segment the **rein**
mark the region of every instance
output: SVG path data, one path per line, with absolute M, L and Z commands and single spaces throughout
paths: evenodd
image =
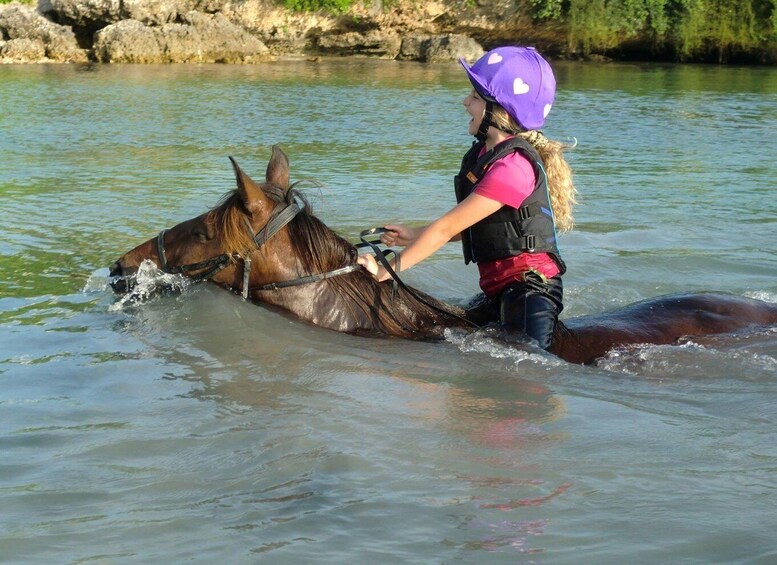
M 411 295 L 418 301 L 430 308 L 439 312 L 457 319 L 477 329 L 481 329 L 479 325 L 466 318 L 455 313 L 450 310 L 429 302 L 416 291 L 404 283 L 386 258 L 386 253 L 377 246 L 378 241 L 369 241 L 364 238 L 367 236 L 387 232 L 386 228 L 379 227 L 361 231 L 360 238 L 362 242 L 356 247 L 370 247 L 377 259 L 386 270 L 394 282 L 395 287 L 398 285 Z M 400 254 L 391 249 L 387 250 L 395 255 L 395 264 L 398 271 L 400 268 Z

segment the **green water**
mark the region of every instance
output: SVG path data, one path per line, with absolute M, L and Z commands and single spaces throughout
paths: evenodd
M 312 328 L 208 286 L 122 308 L 106 286 L 107 267 L 122 253 L 159 230 L 213 207 L 235 184 L 227 155 L 260 179 L 275 142 L 291 156 L 292 180 L 315 179 L 306 189 L 320 218 L 347 237 L 388 221 L 425 222 L 452 206 L 451 179 L 467 146 L 466 79 L 456 65 L 337 60 L 242 66 L 1 66 L 0 71 L 0 558 L 10 563 L 365 563 L 771 563 L 775 558 L 777 347 L 773 328 L 676 347 L 646 347 L 614 353 L 595 367 L 583 368 L 495 342 L 486 334 L 452 336 L 442 345 L 359 339 Z M 576 230 L 564 236 L 566 315 L 589 314 L 668 292 L 716 290 L 777 301 L 775 230 L 777 71 L 758 67 L 556 64 L 559 94 L 545 134 L 578 142 L 570 157 L 580 195 Z M 408 273 L 407 281 L 445 300 L 462 300 L 477 290 L 476 275 L 452 244 Z

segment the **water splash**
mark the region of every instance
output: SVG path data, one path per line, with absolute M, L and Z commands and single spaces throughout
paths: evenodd
M 777 303 L 777 294 L 765 291 L 755 291 L 751 292 L 746 292 L 744 295 L 748 297 L 770 303 Z
M 133 290 L 124 295 L 115 303 L 109 307 L 109 311 L 116 312 L 124 310 L 125 308 L 141 304 L 161 293 L 180 293 L 185 291 L 193 284 L 191 280 L 179 274 L 171 274 L 163 272 L 151 261 L 146 258 L 140 265 L 136 273 L 129 278 Z
M 773 379 L 777 374 L 777 359 L 770 353 L 774 348 L 770 346 L 766 352 L 755 351 L 760 343 L 770 343 L 773 339 L 774 329 L 745 332 L 736 335 L 714 336 L 707 338 L 704 344 L 689 340 L 684 343 L 675 345 L 643 345 L 618 348 L 611 351 L 597 363 L 597 367 L 605 370 L 641 376 L 651 379 L 724 378 L 753 381 Z
M 558 366 L 565 363 L 560 359 L 542 351 L 527 338 L 515 335 L 497 327 L 490 327 L 471 332 L 455 328 L 446 328 L 444 334 L 445 340 L 456 346 L 464 353 L 476 352 L 483 353 L 499 359 L 512 359 L 517 364 L 524 362 L 536 363 L 548 366 Z
M 82 289 L 82 293 L 86 294 L 93 293 L 100 293 L 109 290 L 110 278 L 108 269 L 104 268 L 96 271 L 90 275 Z

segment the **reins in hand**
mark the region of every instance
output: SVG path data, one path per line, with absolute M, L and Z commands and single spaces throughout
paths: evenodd
M 358 248 L 370 247 L 376 258 L 385 269 L 392 279 L 395 287 L 399 286 L 406 291 L 418 301 L 430 308 L 446 315 L 458 319 L 475 328 L 480 328 L 480 326 L 468 319 L 438 305 L 429 302 L 416 291 L 404 283 L 396 272 L 401 270 L 400 259 L 400 253 L 390 248 L 385 251 L 378 247 L 380 240 L 366 240 L 368 236 L 380 234 L 390 231 L 383 227 L 374 227 L 374 228 L 363 230 L 360 234 L 361 243 L 355 245 Z M 396 270 L 392 267 L 387 258 L 390 254 L 395 254 L 395 264 Z

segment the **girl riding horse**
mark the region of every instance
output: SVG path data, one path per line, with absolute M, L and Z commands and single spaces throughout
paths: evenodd
M 502 325 L 509 330 L 527 335 L 546 350 L 551 347 L 558 316 L 563 308 L 562 276 L 566 269 L 556 242 L 556 231 L 571 230 L 575 192 L 570 169 L 562 154 L 564 145 L 547 139 L 540 130 L 551 108 L 555 95 L 555 79 L 550 64 L 531 47 L 501 47 L 488 52 L 471 67 L 461 60 L 473 88 L 463 103 L 471 118 L 467 131 L 478 139 L 463 158 L 461 170 L 455 181 L 457 205 L 441 217 L 421 229 L 389 224 L 381 240 L 387 245 L 406 246 L 399 262 L 396 258 L 391 266 L 395 271 L 409 268 L 432 254 L 451 240 L 462 240 L 465 263 L 476 262 L 480 273 L 480 285 Z M 388 279 L 390 273 L 369 255 L 364 255 L 359 262 L 380 281 Z

